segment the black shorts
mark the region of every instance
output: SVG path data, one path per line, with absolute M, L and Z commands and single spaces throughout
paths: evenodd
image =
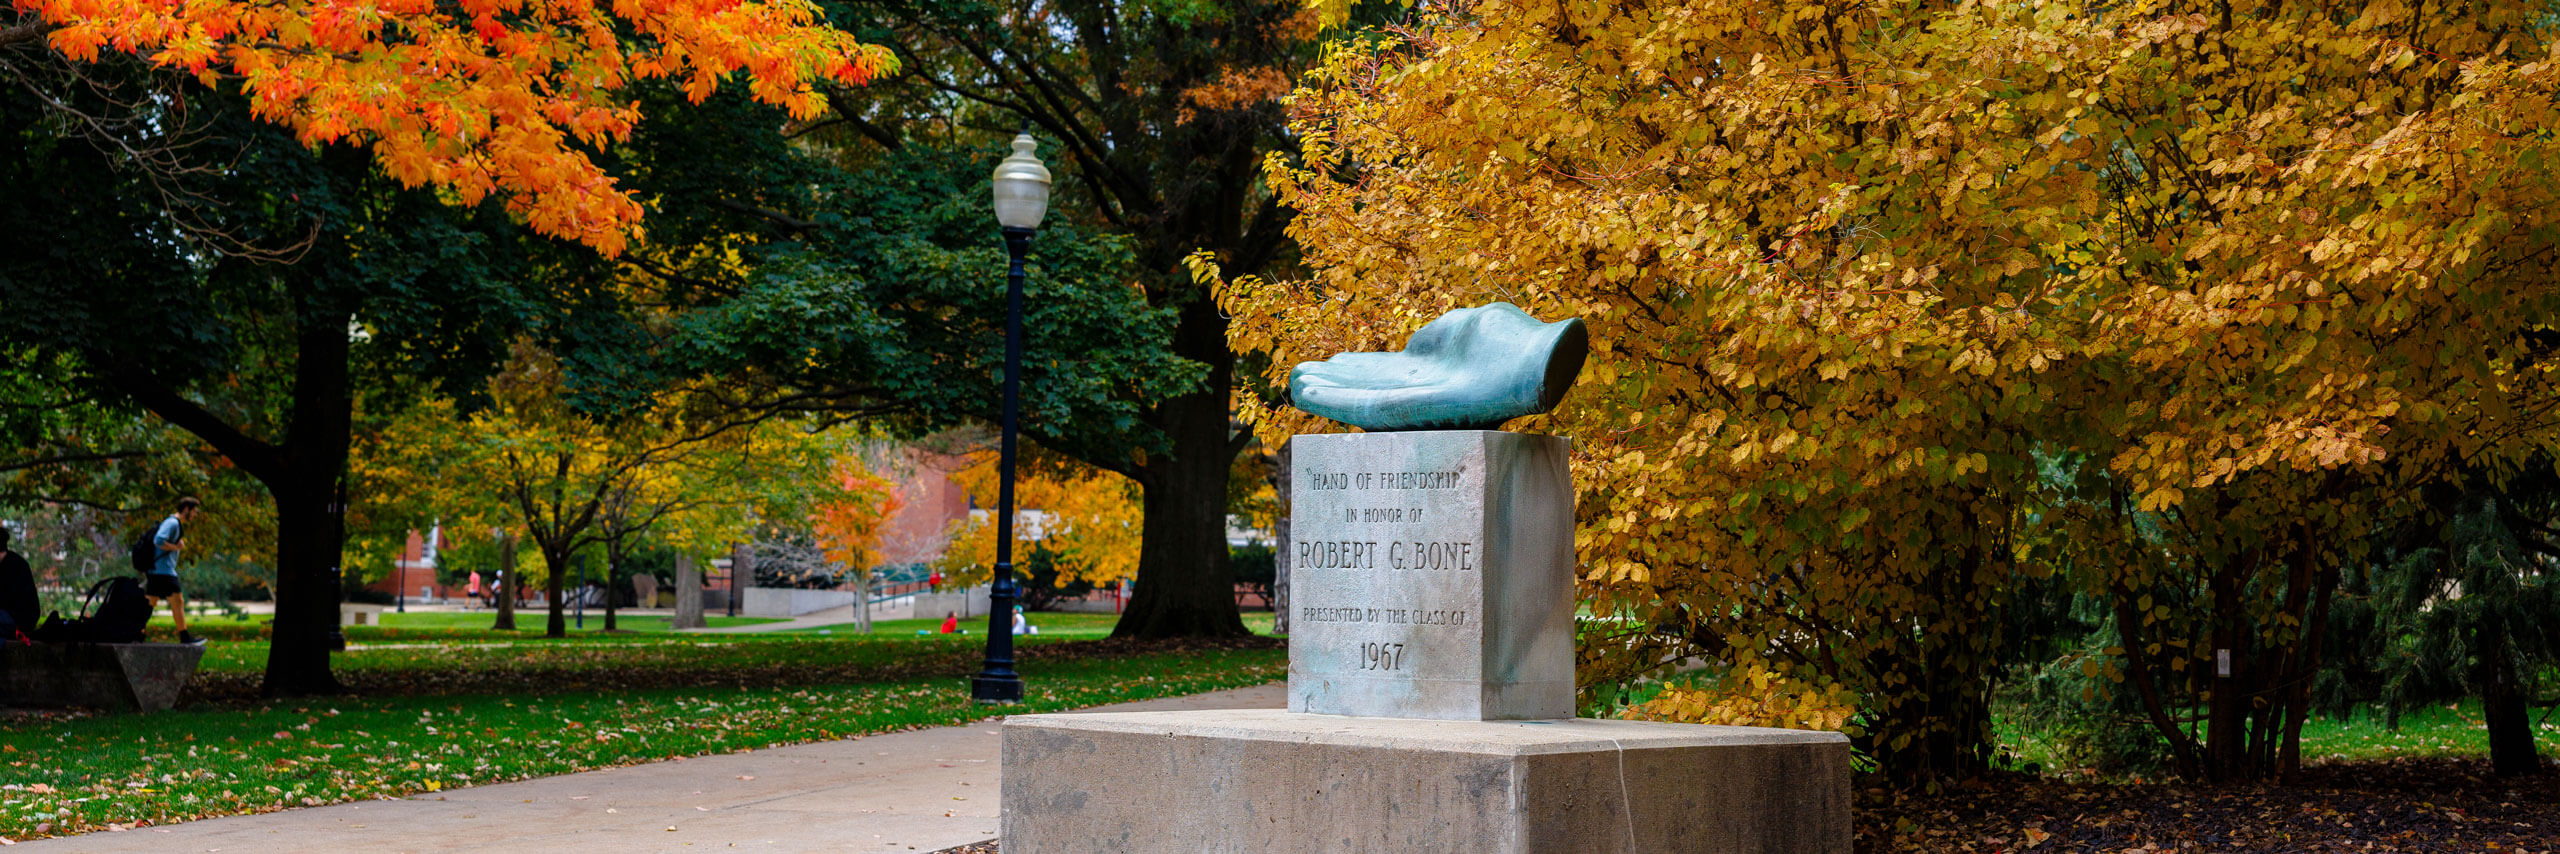
M 156 573 L 146 573 L 144 577 L 144 591 L 146 596 L 154 598 L 165 598 L 182 594 L 179 577 Z

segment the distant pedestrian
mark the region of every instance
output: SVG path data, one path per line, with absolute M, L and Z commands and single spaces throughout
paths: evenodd
M 0 525 L 0 620 L 8 624 L 0 627 L 0 641 L 7 641 L 34 630 L 38 624 L 40 606 L 35 583 L 30 566 L 24 558 L 10 548 L 12 534 L 5 525 Z
M 488 604 L 483 592 L 482 577 L 478 571 L 474 570 L 469 573 L 467 583 L 467 594 L 468 598 L 479 601 L 485 608 Z
M 944 576 L 942 572 L 937 569 L 930 574 L 928 580 L 929 588 L 935 592 L 939 592 L 944 580 Z
M 953 634 L 958 632 L 958 620 L 956 612 L 947 612 L 945 620 L 941 623 L 940 634 Z
M 178 560 L 185 543 L 185 526 L 200 512 L 201 502 L 192 496 L 179 499 L 176 511 L 161 522 L 153 537 L 157 553 L 152 569 L 145 574 L 144 591 L 147 599 L 168 601 L 180 643 L 200 645 L 204 641 L 187 631 L 185 600 L 177 569 Z

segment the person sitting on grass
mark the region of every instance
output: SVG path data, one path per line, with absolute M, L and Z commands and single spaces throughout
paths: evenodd
M 939 633 L 944 634 L 952 634 L 958 632 L 958 620 L 956 612 L 947 612 L 946 617 L 940 627 Z
M 185 599 L 177 570 L 177 563 L 184 544 L 184 526 L 198 514 L 202 502 L 193 497 L 183 497 L 178 501 L 176 511 L 161 522 L 152 539 L 158 551 L 151 571 L 145 575 L 144 594 L 150 601 L 165 600 L 169 606 L 180 643 L 198 645 L 205 641 L 187 631 Z

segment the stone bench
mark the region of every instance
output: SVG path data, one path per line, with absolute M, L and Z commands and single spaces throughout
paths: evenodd
M 201 645 L 138 643 L 134 644 L 0 644 L 0 705 L 23 707 L 93 707 L 121 711 L 163 711 L 172 707 L 196 670 L 205 650 Z

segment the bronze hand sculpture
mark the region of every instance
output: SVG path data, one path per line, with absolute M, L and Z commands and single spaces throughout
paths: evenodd
M 1553 409 L 1573 383 L 1588 353 L 1587 333 L 1579 318 L 1543 324 L 1509 303 L 1500 302 L 1451 311 L 1419 329 L 1400 352 L 1339 354 L 1325 361 L 1300 363 L 1291 372 L 1290 391 L 1294 405 L 1304 411 L 1372 431 L 1491 430 L 1512 419 Z

